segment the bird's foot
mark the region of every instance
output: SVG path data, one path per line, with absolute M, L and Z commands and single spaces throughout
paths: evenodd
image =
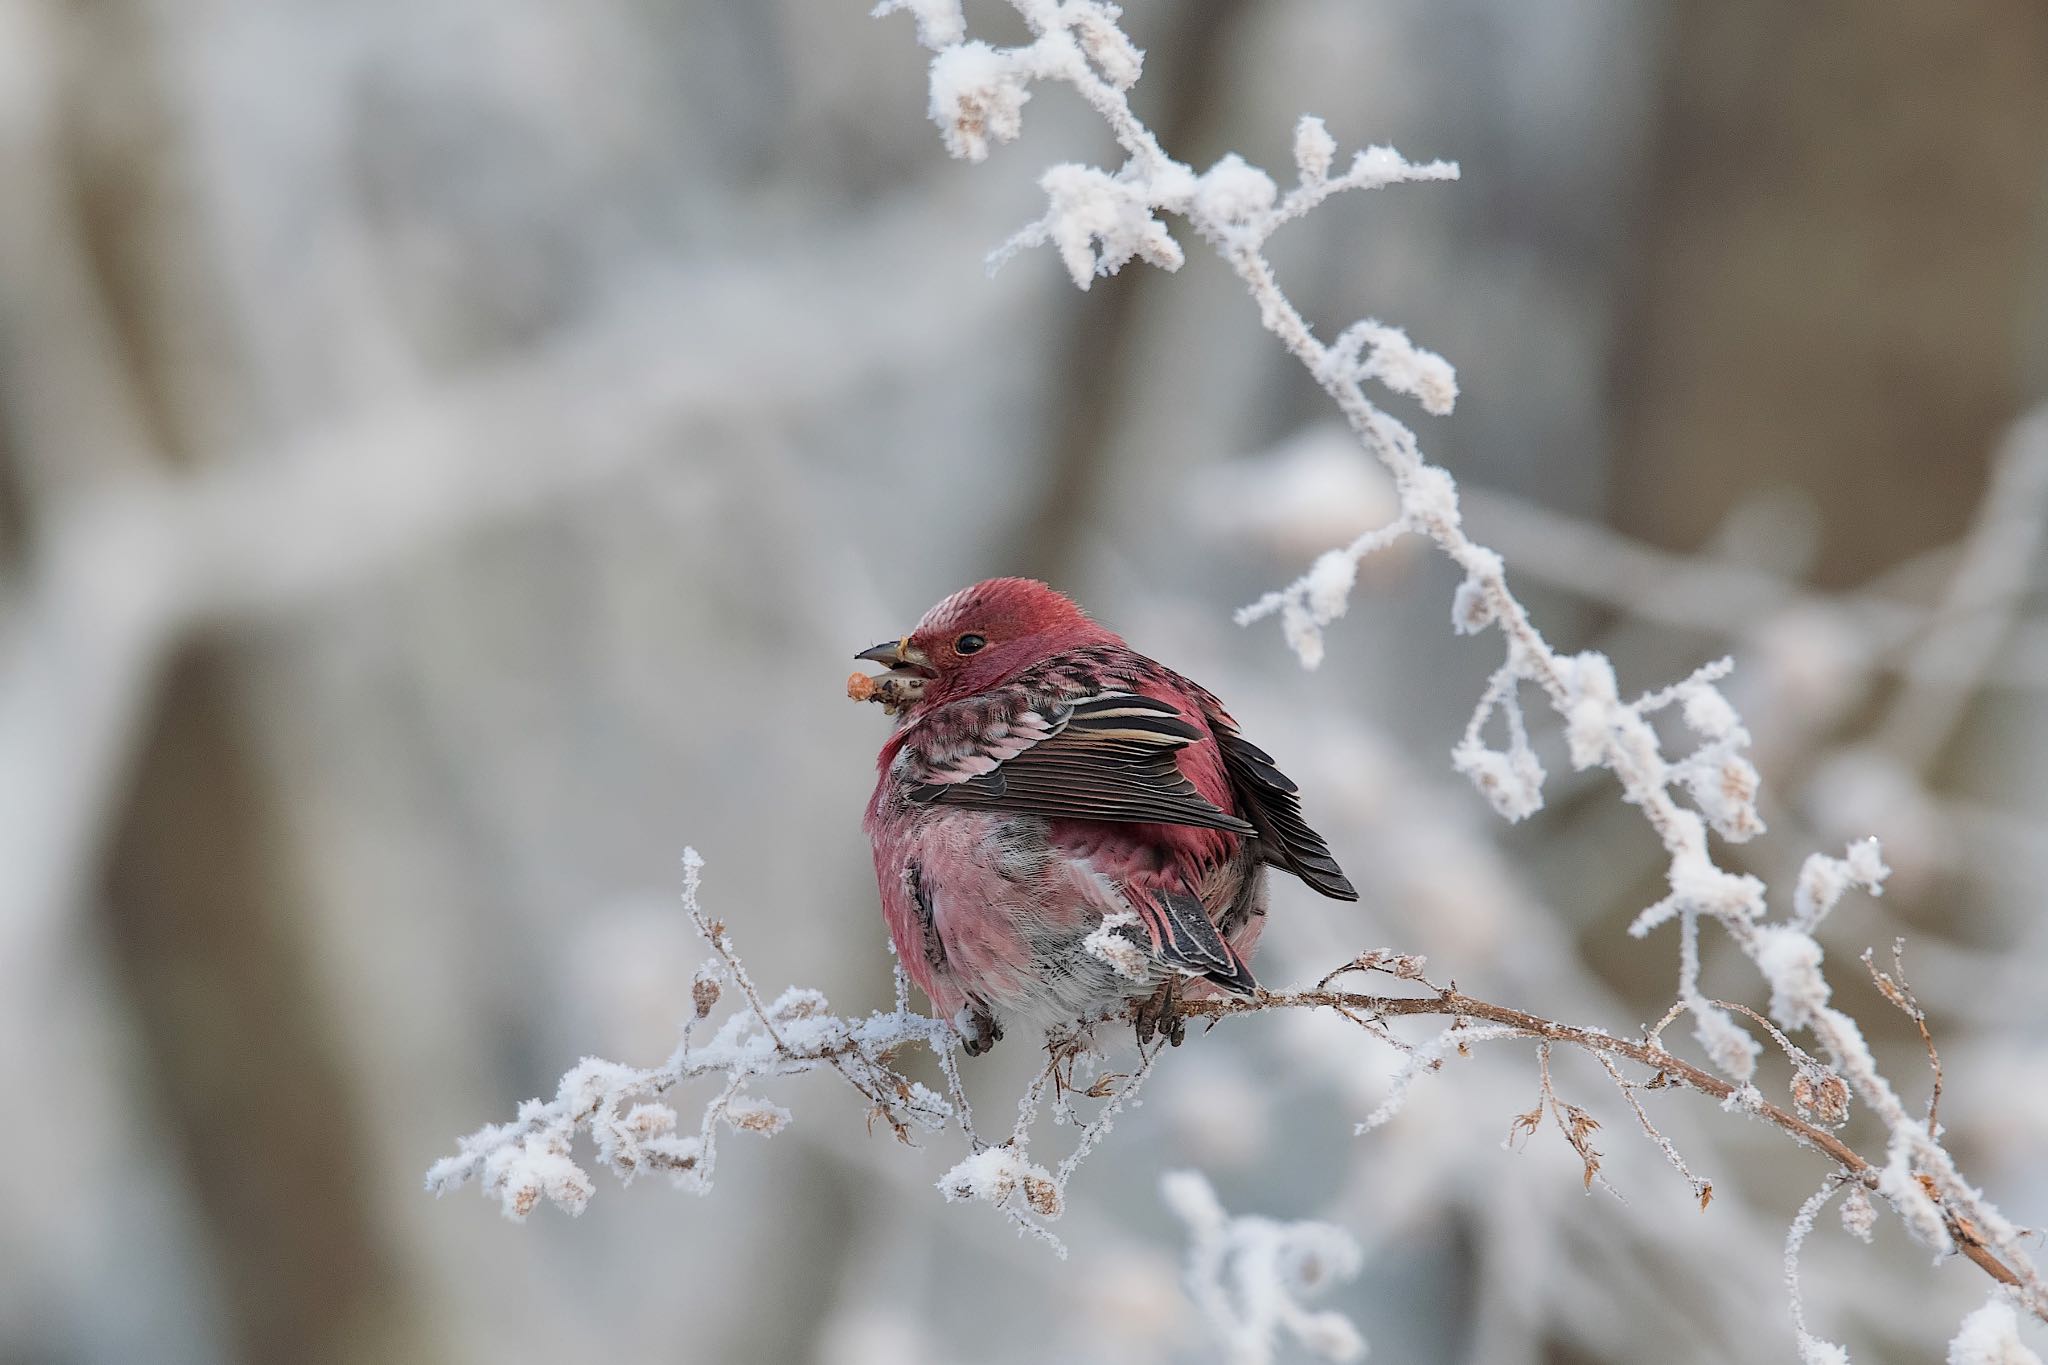
M 969 1057 L 976 1057 L 988 1051 L 1004 1037 L 1003 1030 L 986 1005 L 979 1002 L 971 1002 L 956 1014 L 952 1022 Z
M 1139 1002 L 1133 1012 L 1138 1041 L 1141 1046 L 1149 1045 L 1156 1035 L 1163 1035 L 1171 1045 L 1178 1047 L 1184 1042 L 1186 1022 L 1180 1010 L 1182 978 L 1176 973 L 1169 976 L 1151 996 Z

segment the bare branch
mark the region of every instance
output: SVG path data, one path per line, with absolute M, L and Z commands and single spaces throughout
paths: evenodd
M 1932 1079 L 1932 1087 L 1927 1109 L 1926 1123 L 1930 1138 L 1939 1138 L 1938 1108 L 1943 1086 L 1942 1066 L 1926 1018 L 1907 981 L 1903 964 L 1904 939 L 1895 939 L 1893 946 L 1894 974 L 1884 973 L 1876 967 L 1872 950 L 1866 948 L 1861 958 L 1880 992 L 1916 1026 L 1928 1056 Z
M 1825 1155 L 1845 1175 L 1868 1190 L 1883 1192 L 1883 1170 L 1831 1133 L 1764 1099 L 1751 1085 L 1739 1087 L 1667 1051 L 1652 1041 L 1623 1038 L 1600 1030 L 1561 1023 L 1528 1012 L 1479 1000 L 1449 988 L 1428 996 L 1379 996 L 1319 990 L 1261 993 L 1255 998 L 1184 1000 L 1182 1010 L 1195 1017 L 1222 1018 L 1281 1009 L 1328 1008 L 1377 1019 L 1422 1016 L 1480 1019 L 1503 1027 L 1506 1036 L 1531 1037 L 1572 1046 L 1595 1055 L 1629 1060 L 1650 1068 L 1658 1075 L 1657 1088 L 1672 1085 L 1688 1087 L 1776 1126 L 1800 1144 Z M 1976 1208 L 1968 1201 L 1956 1200 L 1943 1185 L 1927 1191 L 1958 1251 L 1999 1283 L 2022 1291 L 2027 1309 L 2048 1323 L 2048 1307 L 2039 1299 L 2033 1267 L 2023 1259 L 2017 1267 L 2002 1257 L 1975 1222 Z

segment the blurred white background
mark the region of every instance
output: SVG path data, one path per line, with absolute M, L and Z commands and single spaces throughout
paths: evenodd
M 423 1197 L 425 1164 L 590 1052 L 640 1062 L 667 1054 L 699 954 L 674 901 L 685 841 L 707 856 L 706 895 L 764 984 L 817 984 L 846 1012 L 887 1004 L 890 969 L 859 821 L 883 719 L 840 696 L 851 655 L 991 572 L 1045 575 L 1146 651 L 1207 682 L 1293 774 L 1365 903 L 1281 889 L 1259 974 L 1296 981 L 1379 943 L 1421 952 L 1469 992 L 1624 1031 L 1662 1013 L 1676 954 L 1622 930 L 1660 892 L 1662 852 L 1604 775 L 1558 780 L 1534 821 L 1504 828 L 1446 761 L 1496 655 L 1446 629 L 1454 572 L 1410 546 L 1373 560 L 1317 674 L 1228 612 L 1387 513 L 1386 494 L 1224 271 L 1195 253 L 1177 277 L 1135 268 L 1079 294 L 1044 252 L 985 276 L 982 254 L 1037 211 L 1044 164 L 1107 154 L 1100 124 L 1054 93 L 1032 102 L 1021 142 L 970 168 L 941 154 L 908 21 L 820 0 L 185 0 L 0 0 L 0 1166 L 0 1362 L 1210 1360 L 1176 1280 L 1180 1233 L 1156 1195 L 1162 1169 L 1200 1165 L 1234 1210 L 1339 1221 L 1368 1244 L 1365 1274 L 1332 1296 L 1391 1361 L 1664 1362 L 1791 1359 L 1778 1260 L 1785 1222 L 1826 1171 L 1776 1134 L 1675 1094 L 1655 1113 L 1717 1194 L 1703 1215 L 1590 1067 L 1558 1078 L 1607 1121 L 1608 1173 L 1630 1202 L 1581 1195 L 1578 1162 L 1553 1134 L 1500 1150 L 1536 1082 L 1526 1049 L 1454 1063 L 1385 1131 L 1354 1140 L 1396 1060 L 1330 1020 L 1255 1018 L 1189 1040 L 1075 1185 L 1066 1263 L 930 1187 L 953 1153 L 902 1151 L 821 1077 L 786 1087 L 797 1125 L 768 1144 L 734 1138 L 711 1198 L 606 1185 L 587 1215 L 508 1226 L 484 1200 Z M 1607 648 L 1637 691 L 1733 651 L 1774 828 L 1741 857 L 1780 888 L 1807 852 L 1876 832 L 1898 877 L 1827 924 L 1836 963 L 1899 935 L 1945 1060 L 1951 1146 L 2016 1220 L 2048 1224 L 2048 608 L 2035 543 L 2048 500 L 2006 435 L 2048 386 L 2048 12 L 2025 0 L 1805 11 L 1759 0 L 1653 5 L 1624 0 L 1137 0 L 1127 19 L 1149 59 L 1134 101 L 1173 154 L 1201 168 L 1229 149 L 1283 168 L 1296 115 L 1320 113 L 1341 141 L 1460 161 L 1464 180 L 1340 200 L 1275 244 L 1290 291 L 1326 333 L 1370 313 L 1458 364 L 1457 416 L 1414 419 L 1559 645 Z M 1825 1224 L 1807 1254 L 1810 1313 L 1861 1362 L 1932 1359 L 1985 1286 L 1882 1224 L 1874 1249 Z M 1924 1088 L 1917 1036 L 1838 965 L 1893 1074 Z M 1014 1037 L 969 1076 L 1000 1111 L 1036 1060 Z M 1709 986 L 1759 1003 L 1747 966 L 1709 961 Z M 978 33 L 1002 39 L 1006 11 L 969 5 Z

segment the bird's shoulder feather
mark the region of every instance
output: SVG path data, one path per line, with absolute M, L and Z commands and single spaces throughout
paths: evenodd
M 1093 647 L 1049 658 L 1002 687 L 934 709 L 906 734 L 894 767 L 908 801 L 920 805 L 944 804 L 1008 810 L 1057 818 L 1192 826 L 1249 835 L 1254 827 L 1211 800 L 1184 772 L 1177 756 L 1184 750 L 1212 743 L 1203 717 L 1172 699 L 1165 669 L 1125 650 Z

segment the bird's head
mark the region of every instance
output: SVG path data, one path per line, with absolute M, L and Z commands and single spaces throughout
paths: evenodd
M 874 699 L 886 701 L 896 709 L 924 709 L 999 686 L 1046 659 L 1082 645 L 1116 642 L 1118 637 L 1096 624 L 1069 598 L 1040 581 L 1018 578 L 995 578 L 965 588 L 935 604 L 909 634 L 862 651 L 856 658 L 886 665 L 891 672 L 878 682 Z

